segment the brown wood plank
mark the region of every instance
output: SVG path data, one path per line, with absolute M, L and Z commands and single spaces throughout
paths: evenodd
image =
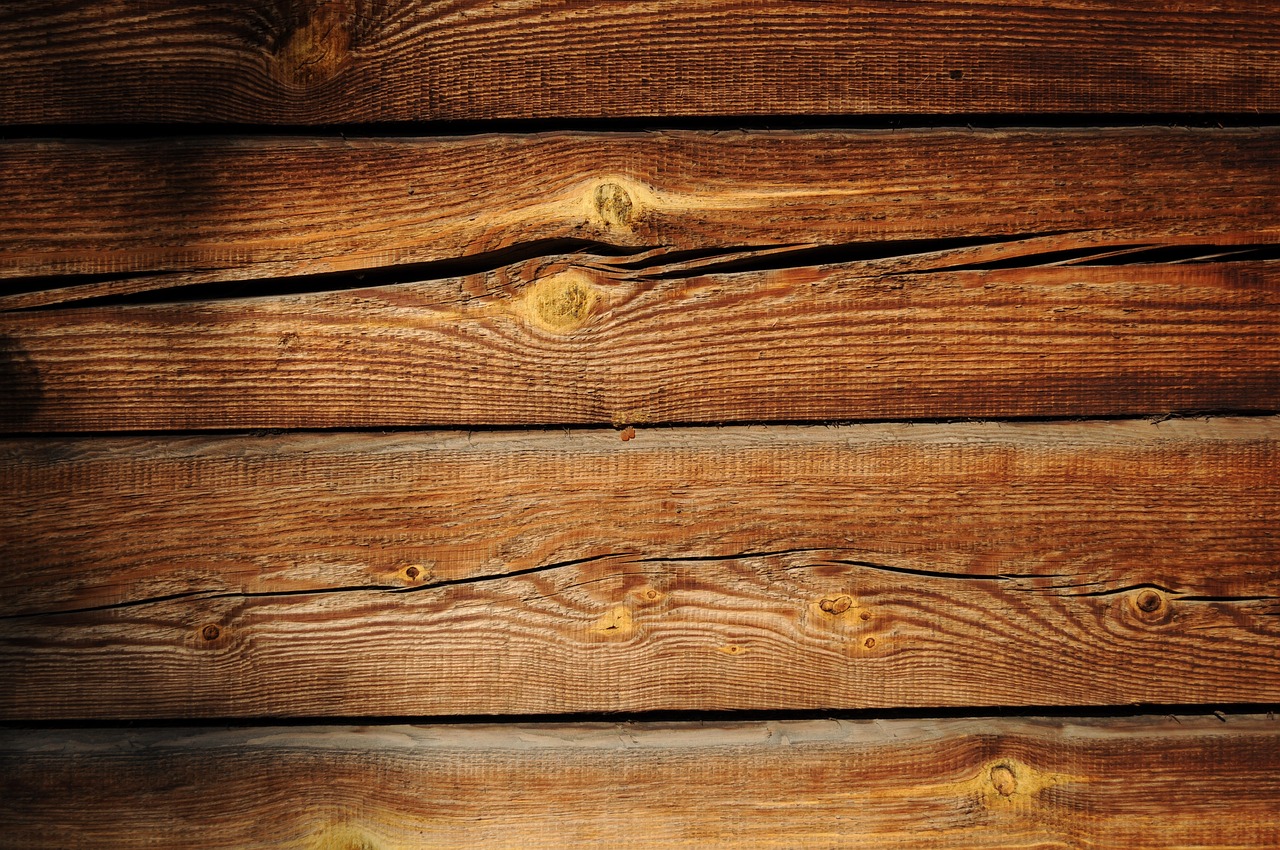
M 798 720 L 751 723 L 624 723 L 492 725 L 14 731 L 0 732 L 0 848 L 203 848 L 369 850 L 433 847 L 673 847 L 1040 848 L 1219 848 L 1271 850 L 1280 843 L 1280 728 L 1271 716 L 1228 715 L 1110 719 Z
M 9 0 L 0 12 L 0 123 L 230 122 L 297 124 L 437 120 L 887 113 L 1274 112 L 1280 109 L 1280 18 L 1272 5 L 1254 0 L 1224 0 L 1206 5 L 1164 0 L 1003 0 L 992 4 L 957 0 L 907 4 L 876 0 L 831 4 L 777 0 L 610 2 L 385 2 L 314 0 L 282 4 L 265 0 L 111 0 L 90 5 L 68 0 Z
M 1280 262 L 1057 267 L 887 274 L 871 263 L 652 280 L 642 272 L 606 272 L 572 265 L 539 263 L 463 279 L 345 292 L 217 302 L 0 313 L 10 398 L 0 406 L 0 429 L 12 432 L 262 428 L 799 421 L 1034 416 L 1157 415 L 1177 411 L 1280 410 Z
M 0 532 L 6 565 L 0 633 L 0 717 L 11 718 L 399 715 L 689 709 L 1250 702 L 1280 701 L 1280 671 L 1274 663 L 1280 631 L 1279 419 L 1260 418 L 1199 421 L 753 429 L 640 429 L 630 441 L 600 432 L 505 434 L 9 441 L 0 448 Z
M 467 258 L 469 272 L 577 248 L 605 263 L 611 253 L 705 250 L 735 256 L 744 248 L 818 244 L 862 248 L 878 255 L 933 250 L 929 245 L 875 245 L 887 241 L 1060 234 L 1052 249 L 1080 249 L 1118 241 L 1138 244 L 1276 242 L 1280 227 L 1280 129 L 1200 130 L 1142 128 L 1113 130 L 963 131 L 564 133 L 423 139 L 249 138 L 166 139 L 143 142 L 0 142 L 0 186 L 10 211 L 0 219 L 0 276 L 13 279 L 0 307 L 28 307 L 79 296 L 163 288 L 181 283 L 364 271 Z M 422 278 L 460 273 L 426 266 Z M 91 275 L 84 281 L 43 278 L 52 275 Z M 58 294 L 23 291 L 72 285 Z

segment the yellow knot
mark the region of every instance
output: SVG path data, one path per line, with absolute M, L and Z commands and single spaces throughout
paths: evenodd
M 591 631 L 611 640 L 621 640 L 630 637 L 635 629 L 634 619 L 629 608 L 620 605 L 609 610 L 594 623 Z
M 585 324 L 599 299 L 599 292 L 586 275 L 580 272 L 568 271 L 548 277 L 533 284 L 527 291 L 523 300 L 524 311 L 534 324 L 545 330 L 557 333 L 565 333 L 575 330 Z
M 592 199 L 594 210 L 606 227 L 614 227 L 629 228 L 634 212 L 634 203 L 631 196 L 623 186 L 616 182 L 604 182 L 595 187 Z

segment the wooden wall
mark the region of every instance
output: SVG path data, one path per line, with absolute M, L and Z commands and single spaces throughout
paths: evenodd
M 0 7 L 0 627 L 0 848 L 228 847 L 363 850 L 422 847 L 1260 848 L 1280 840 L 1280 433 L 1280 12 L 1259 1 L 1026 0 L 909 2 L 477 0 L 14 0 Z

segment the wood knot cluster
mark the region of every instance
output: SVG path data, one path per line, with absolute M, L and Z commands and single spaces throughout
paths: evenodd
M 831 614 L 837 615 L 845 613 L 851 606 L 853 602 L 852 597 L 845 595 L 832 598 L 825 598 L 820 601 L 819 608 L 824 612 Z

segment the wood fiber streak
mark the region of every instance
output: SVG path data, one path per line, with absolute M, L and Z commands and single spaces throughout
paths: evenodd
M 108 0 L 90 5 L 70 0 L 8 0 L 0 14 L 0 121 L 7 123 L 230 122 L 298 124 L 442 120 L 886 113 L 1275 112 L 1280 106 L 1280 18 L 1270 4 L 1249 0 L 1188 4 L 1171 0 L 1084 0 L 900 3 L 878 0 L 836 4 L 773 0 L 605 2 L 507 0 L 442 3 L 419 0 L 145 0 Z
M 548 848 L 591 846 L 791 848 L 812 847 L 1058 850 L 1191 847 L 1272 850 L 1280 841 L 1280 726 L 1269 715 L 1081 720 L 982 718 L 970 720 L 778 721 L 763 723 L 406 726 L 0 732 L 0 848 L 192 848 L 396 850 L 427 847 Z
M 1280 222 L 1280 131 L 1141 129 L 1114 130 L 562 133 L 422 139 L 182 138 L 153 141 L 12 141 L 0 143 L 0 190 L 14 212 L 0 219 L 0 277 L 33 279 L 13 282 L 0 307 L 29 307 L 71 298 L 164 288 L 186 283 L 360 271 L 466 258 L 486 268 L 575 246 L 588 254 L 768 247 L 789 244 L 867 244 L 896 240 L 1071 233 L 1057 248 L 1083 248 L 1108 239 L 1144 243 L 1196 240 L 1212 243 L 1275 242 Z M 119 280 L 48 278 L 55 275 L 124 276 Z M 245 295 L 261 283 L 245 282 Z
M 1204 422 L 639 431 L 629 442 L 601 433 L 398 437 L 308 436 L 227 439 L 27 440 L 2 445 L 0 516 L 6 569 L 0 636 L 0 716 L 8 719 L 496 714 L 603 711 L 1268 702 L 1280 700 L 1275 648 L 1280 632 L 1276 419 L 1218 419 Z
M 12 432 L 207 429 L 808 421 L 969 417 L 1155 415 L 1178 411 L 1280 410 L 1280 262 L 1067 267 L 887 274 L 874 263 L 652 280 L 642 274 L 536 264 L 434 283 L 249 300 L 0 313 L 11 394 L 0 407 L 0 429 Z

